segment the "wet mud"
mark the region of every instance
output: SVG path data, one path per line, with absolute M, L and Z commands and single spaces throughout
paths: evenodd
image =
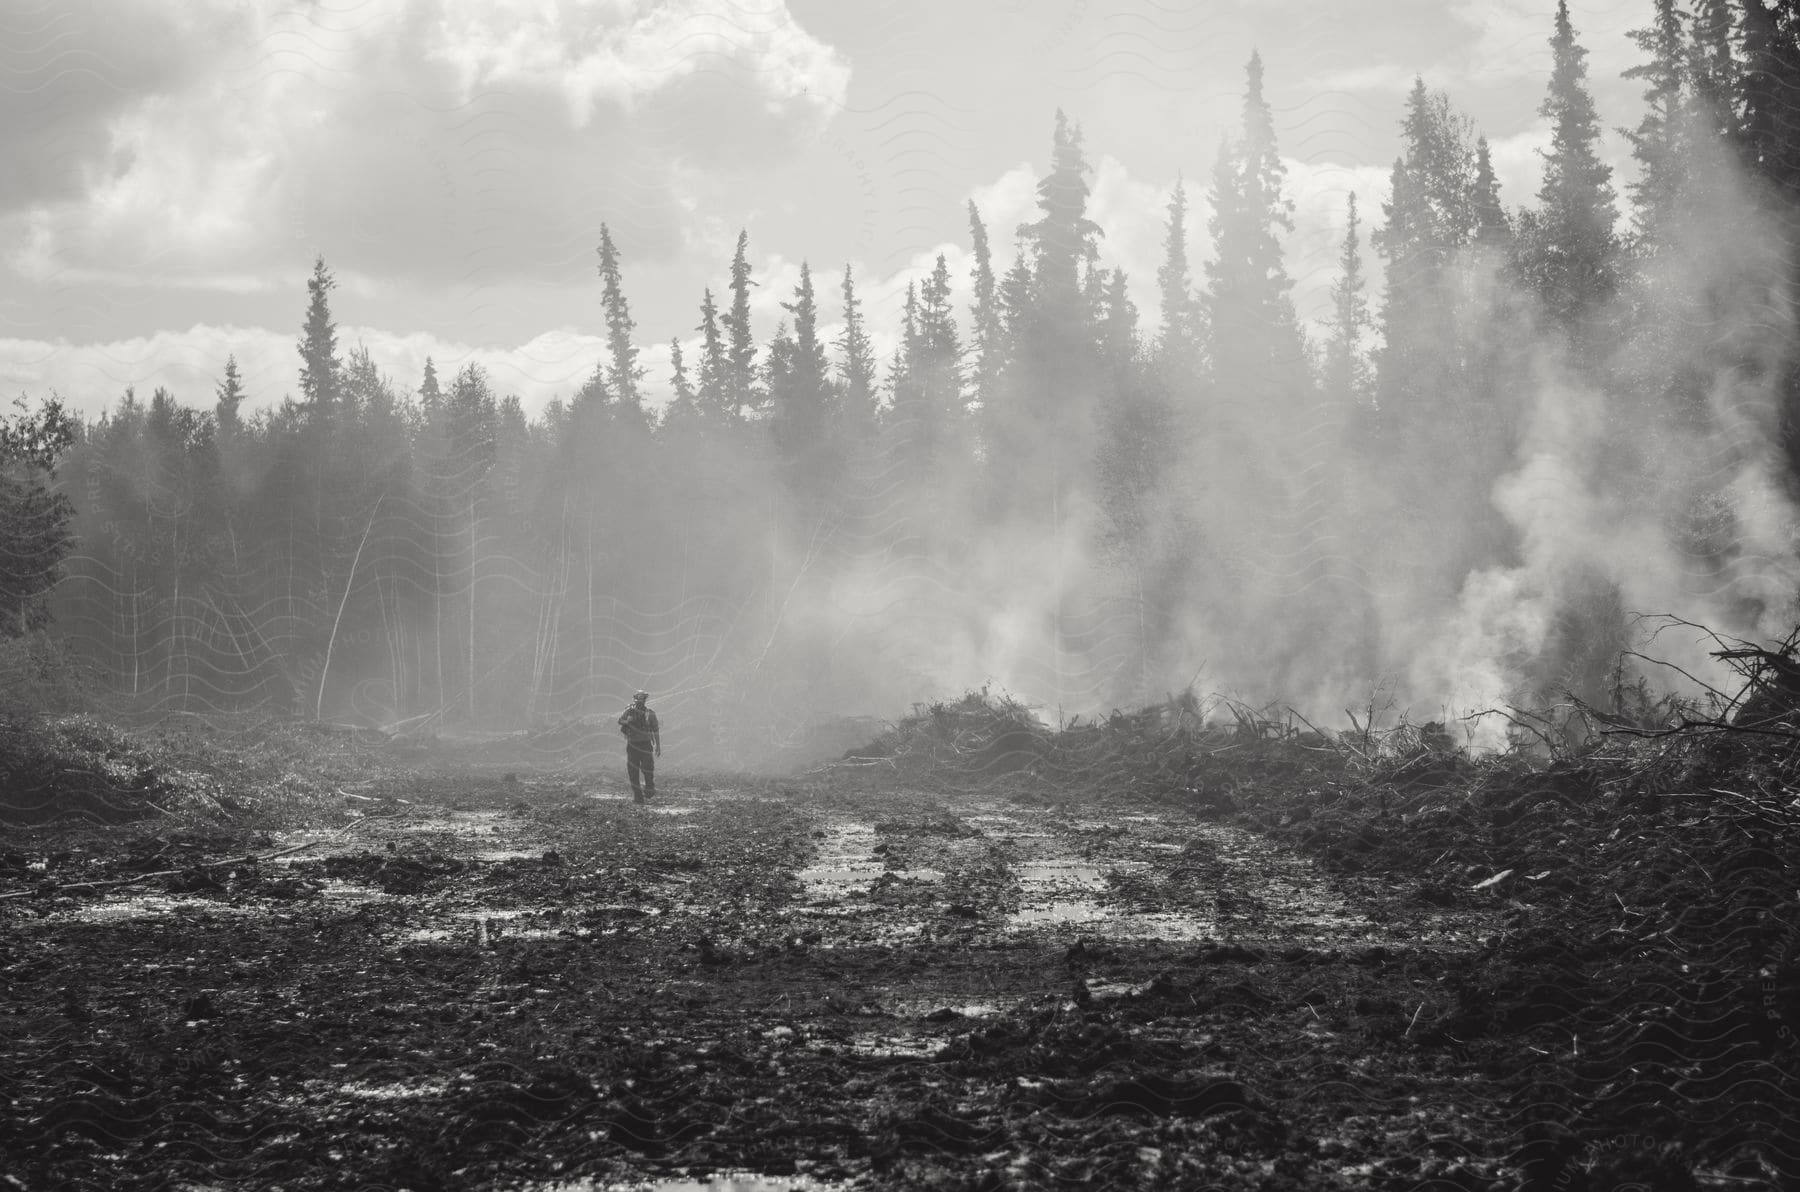
M 0 876 L 0 926 L 0 1116 L 14 1186 L 110 1188 L 812 1189 L 1513 1187 L 1588 1169 L 1563 1158 L 1552 1173 L 1521 1126 L 1518 1070 L 1498 1021 L 1480 1021 L 1471 975 L 1516 925 L 1517 912 L 1494 890 L 1421 899 L 1419 882 L 1347 870 L 1278 825 L 1199 815 L 1168 802 L 963 796 L 818 779 L 777 783 L 720 777 L 637 808 L 610 779 L 525 774 L 442 774 L 364 790 L 351 811 L 305 830 L 116 828 L 23 837 Z

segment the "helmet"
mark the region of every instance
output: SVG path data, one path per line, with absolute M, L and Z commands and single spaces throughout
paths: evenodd
M 637 701 L 647 700 L 650 693 L 644 690 L 639 690 L 634 693 L 633 699 Z

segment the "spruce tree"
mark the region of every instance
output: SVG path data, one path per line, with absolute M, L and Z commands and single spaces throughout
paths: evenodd
M 1424 268 L 1442 268 L 1469 239 L 1474 225 L 1472 198 L 1474 161 L 1469 141 L 1472 132 L 1469 120 L 1454 108 L 1446 94 L 1429 90 L 1416 78 L 1402 125 L 1406 168 L 1422 222 L 1415 232 L 1414 250 L 1422 254 Z
M 973 297 L 970 326 L 970 344 L 975 356 L 973 375 L 974 400 L 984 405 L 993 399 L 1005 361 L 1000 305 L 988 234 L 976 204 L 971 200 L 968 205 L 972 247 L 975 263 L 972 269 Z
M 1091 445 L 1097 395 L 1094 321 L 1084 282 L 1095 259 L 1100 228 L 1087 216 L 1088 174 L 1080 129 L 1058 110 L 1053 131 L 1050 167 L 1037 188 L 1038 219 L 1019 228 L 1020 256 L 1000 288 L 1001 315 L 1010 354 L 1003 380 L 982 422 L 990 495 L 996 504 L 1032 518 L 1048 516 L 1053 534 L 1063 525 L 1067 499 L 1086 481 L 1092 461 Z
M 702 355 L 698 371 L 696 399 L 702 418 L 721 424 L 731 417 L 731 389 L 730 364 L 721 330 L 716 302 L 709 287 L 704 292 L 701 308 L 702 322 L 696 329 L 702 334 Z
M 1086 179 L 1089 170 L 1083 151 L 1081 130 L 1059 109 L 1056 113 L 1050 170 L 1037 186 L 1040 219 L 1019 229 L 1032 246 L 1037 299 L 1045 317 L 1065 330 L 1079 324 L 1084 268 L 1096 258 L 1095 241 L 1101 230 L 1085 215 L 1089 189 Z
M 1100 346 L 1103 358 L 1116 374 L 1128 373 L 1136 362 L 1138 351 L 1138 310 L 1129 295 L 1126 274 L 1122 268 L 1114 268 L 1106 273 L 1103 288 Z
M 245 396 L 237 363 L 234 354 L 228 356 L 222 380 L 216 389 L 215 419 L 222 437 L 234 436 L 241 426 L 239 408 Z
M 424 364 L 422 380 L 418 392 L 422 403 L 428 411 L 440 405 L 443 399 L 443 395 L 433 359 L 428 355 Z
M 747 255 L 747 231 L 741 231 L 738 239 L 730 273 L 731 307 L 722 320 L 728 337 L 725 403 L 733 419 L 740 419 L 761 406 L 761 400 L 756 388 L 754 359 L 757 351 L 751 331 L 749 315 L 749 288 L 757 283 L 751 279 Z
M 695 390 L 686 367 L 679 336 L 670 339 L 671 384 L 672 396 L 663 419 L 663 425 L 685 430 L 695 425 L 700 417 L 700 410 Z
M 1650 26 L 1632 31 L 1630 36 L 1649 59 L 1624 71 L 1623 78 L 1644 80 L 1646 109 L 1636 129 L 1622 131 L 1632 145 L 1640 176 L 1626 186 L 1634 204 L 1634 221 L 1641 249 L 1655 252 L 1665 226 L 1683 200 L 1686 191 L 1690 133 L 1695 119 L 1690 85 L 1691 51 L 1682 16 L 1674 0 L 1654 0 L 1654 17 Z
M 1178 180 L 1167 207 L 1163 261 L 1156 275 L 1162 310 L 1162 319 L 1156 342 L 1158 360 L 1172 372 L 1190 374 L 1199 366 L 1200 337 L 1187 248 L 1186 224 L 1188 205 L 1184 184 Z
M 631 342 L 635 327 L 623 289 L 618 254 L 607 225 L 601 225 L 601 242 L 597 250 L 600 259 L 599 270 L 603 285 L 602 302 L 607 330 L 606 336 L 608 360 L 606 375 L 610 392 L 628 416 L 642 417 L 642 399 L 640 383 L 646 371 L 637 364 L 639 350 Z
M 1511 224 L 1500 199 L 1498 181 L 1492 164 L 1489 146 L 1485 135 L 1477 138 L 1476 153 L 1476 167 L 1471 199 L 1475 230 L 1474 239 L 1477 244 L 1491 248 L 1505 245 L 1511 238 Z
M 946 257 L 939 253 L 933 270 L 920 290 L 918 306 L 918 331 L 926 394 L 931 416 L 943 429 L 944 444 L 959 435 L 961 419 L 965 412 L 961 359 L 963 354 L 950 298 L 951 288 Z
M 781 305 L 793 318 L 791 337 L 784 326 L 771 348 L 768 371 L 771 430 L 779 455 L 788 468 L 790 488 L 797 493 L 817 494 L 836 479 L 838 467 L 839 422 L 823 344 L 818 337 L 816 296 L 808 264 L 803 261 L 793 300 Z
M 843 297 L 844 330 L 835 344 L 841 354 L 840 374 L 845 412 L 850 424 L 865 431 L 871 426 L 874 418 L 876 397 L 876 365 L 872 343 L 865 329 L 860 300 L 856 296 L 851 266 L 846 264 L 840 289 Z
M 1551 147 L 1544 154 L 1545 169 L 1537 206 L 1522 226 L 1520 268 L 1551 315 L 1572 330 L 1615 294 L 1618 281 L 1616 217 L 1610 167 L 1601 160 L 1598 151 L 1600 130 L 1594 105 L 1586 84 L 1586 50 L 1578 44 L 1565 0 L 1558 0 L 1552 39 L 1553 71 L 1540 114 L 1551 121 Z
M 1364 355 L 1364 344 L 1371 322 L 1366 294 L 1361 255 L 1360 225 L 1356 195 L 1352 191 L 1347 202 L 1346 230 L 1339 255 L 1339 276 L 1332 290 L 1331 333 L 1325 348 L 1325 387 L 1327 395 L 1336 402 L 1352 407 L 1363 407 L 1369 399 L 1369 367 Z
M 1732 0 L 1698 0 L 1691 21 L 1689 74 L 1692 80 L 1697 126 L 1709 135 L 1735 143 L 1740 135 L 1737 106 L 1741 85 L 1741 68 L 1734 51 L 1738 22 Z
M 1206 265 L 1207 285 L 1203 300 L 1215 381 L 1228 400 L 1252 399 L 1291 389 L 1305 370 L 1303 347 L 1290 294 L 1292 285 L 1283 261 L 1280 237 L 1293 230 L 1293 204 L 1284 191 L 1285 172 L 1275 140 L 1271 108 L 1264 97 L 1261 56 L 1253 54 L 1247 66 L 1242 139 L 1225 144 L 1215 168 L 1210 225 L 1216 257 Z
M 1482 213 L 1482 203 L 1495 199 L 1490 160 L 1484 180 L 1478 150 L 1470 146 L 1471 125 L 1442 94 L 1429 91 L 1416 79 L 1402 120 L 1403 154 L 1391 168 L 1389 200 L 1383 205 L 1384 223 L 1370 239 L 1386 263 L 1376 381 L 1380 423 L 1393 433 L 1405 427 L 1421 450 L 1444 426 L 1462 416 L 1458 408 L 1464 394 L 1458 327 L 1464 319 L 1466 249 L 1496 212 Z
M 818 337 L 816 297 L 808 263 L 803 260 L 793 302 L 781 304 L 794 317 L 795 379 L 810 395 L 822 395 L 828 390 L 828 367 L 823 344 Z
M 341 384 L 341 368 L 337 355 L 336 329 L 331 317 L 328 294 L 337 284 L 320 255 L 316 259 L 312 277 L 308 281 L 309 302 L 298 348 L 302 361 L 300 384 L 303 402 L 317 414 L 325 414 L 337 399 Z

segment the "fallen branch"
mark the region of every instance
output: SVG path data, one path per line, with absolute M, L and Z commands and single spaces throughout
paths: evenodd
M 6 900 L 49 895 L 77 889 L 99 890 L 123 887 L 181 874 L 192 870 L 241 863 L 239 857 L 224 860 L 198 863 L 192 866 L 143 874 L 128 878 L 94 882 L 72 882 L 46 890 L 41 888 L 0 894 L 0 900 Z M 249 859 L 258 864 L 316 846 L 317 841 L 310 841 L 280 851 Z

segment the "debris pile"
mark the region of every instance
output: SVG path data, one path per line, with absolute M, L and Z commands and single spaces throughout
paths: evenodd
M 193 791 L 189 783 L 150 748 L 120 730 L 85 715 L 51 720 L 11 714 L 0 723 L 0 822 L 30 825 L 66 818 L 98 823 L 120 823 L 160 814 Z

